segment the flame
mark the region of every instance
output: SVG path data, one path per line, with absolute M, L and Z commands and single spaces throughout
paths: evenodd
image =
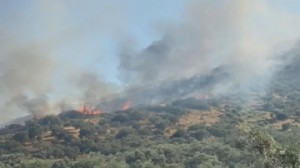
M 131 101 L 126 101 L 122 106 L 121 110 L 123 111 L 128 110 L 131 106 L 132 102 L 131 104 Z
M 80 107 L 77 109 L 78 112 L 89 115 L 98 115 L 102 114 L 102 111 L 99 109 L 93 109 L 89 108 L 86 104 L 82 104 L 84 105 Z

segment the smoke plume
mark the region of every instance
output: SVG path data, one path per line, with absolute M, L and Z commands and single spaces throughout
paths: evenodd
M 84 72 L 77 81 L 78 89 L 83 93 L 82 102 L 84 102 L 90 105 L 91 106 L 95 106 L 105 97 L 113 93 L 116 88 L 101 80 L 98 76 L 94 74 L 89 72 Z
M 123 1 L 118 0 L 108 1 L 85 1 L 75 0 L 71 1 L 57 0 L 28 0 L 28 3 L 18 3 L 11 1 L 0 1 L 0 9 L 0 122 L 6 121 L 21 115 L 29 114 L 37 116 L 59 112 L 66 109 L 76 108 L 76 104 L 84 103 L 101 108 L 103 104 L 111 102 L 118 102 L 118 108 L 127 105 L 125 109 L 132 105 L 143 104 L 162 103 L 180 98 L 202 94 L 220 95 L 233 91 L 245 92 L 254 86 L 258 88 L 265 88 L 274 72 L 274 66 L 283 62 L 279 56 L 284 54 L 294 43 L 298 39 L 300 32 L 300 25 L 299 14 L 281 5 L 277 1 L 265 0 L 190 0 L 182 1 L 184 6 L 182 16 L 169 22 L 158 20 L 155 25 L 149 25 L 149 29 L 154 27 L 159 37 L 145 47 L 139 48 L 128 43 L 127 39 L 122 38 L 130 32 L 135 19 L 129 18 L 140 13 L 131 13 L 131 9 L 140 8 L 136 3 L 128 3 L 128 9 L 122 5 Z M 120 80 L 114 83 L 106 81 L 103 75 L 111 74 L 110 69 L 106 69 L 109 65 L 101 69 L 97 61 L 102 59 L 98 37 L 104 39 L 103 46 L 116 45 L 117 41 L 126 41 L 126 44 L 121 44 L 118 60 L 110 59 L 115 62 L 119 61 Z M 122 95 L 110 95 L 123 89 Z M 107 111 L 115 108 L 107 105 Z M 89 56 L 94 53 L 94 57 Z
M 0 123 L 23 115 L 43 116 L 47 114 L 56 114 L 66 109 L 73 109 L 82 102 L 94 103 L 100 97 L 110 92 L 108 88 L 113 86 L 108 87 L 104 81 L 98 77 L 99 72 L 94 71 L 91 73 L 91 69 L 83 69 L 78 63 L 91 59 L 84 48 L 77 47 L 85 39 L 86 33 L 90 31 L 101 30 L 95 32 L 95 35 L 109 32 L 114 30 L 111 25 L 106 23 L 104 18 L 99 16 L 94 13 L 96 9 L 107 8 L 108 5 L 111 9 L 115 7 L 109 3 L 90 3 L 92 2 L 84 3 L 85 7 L 81 11 L 90 10 L 91 15 L 84 15 L 78 14 L 77 7 L 83 7 L 80 1 L 73 1 L 47 0 L 43 1 L 35 0 L 30 0 L 23 3 L 18 3 L 11 1 L 0 2 L 1 6 L 0 21 L 0 109 Z M 68 17 L 73 15 L 76 16 L 81 16 L 91 20 L 92 26 L 90 24 L 79 25 Z M 112 10 L 106 10 L 103 11 L 110 16 Z M 97 68 L 97 63 L 89 65 Z M 114 26 L 119 23 L 116 18 Z M 115 15 L 117 19 L 118 14 L 116 11 Z M 102 28 L 105 23 L 106 27 Z
M 241 86 L 241 92 L 256 84 L 258 88 L 266 85 L 273 72 L 271 69 L 276 63 L 277 56 L 283 53 L 285 48 L 282 46 L 292 46 L 293 42 L 299 37 L 299 20 L 296 15 L 267 0 L 234 0 L 230 1 L 224 0 L 215 1 L 205 0 L 200 1 L 187 1 L 184 15 L 179 23 L 169 23 L 159 27 L 159 32 L 162 37 L 154 41 L 146 47 L 140 50 L 133 50 L 127 45 L 123 45 L 120 57 L 121 62 L 120 65 L 121 74 L 125 75 L 125 82 L 130 85 L 146 85 L 172 79 L 181 79 L 188 78 L 199 75 L 210 75 L 215 68 L 220 68 L 228 73 L 227 79 L 223 80 L 219 83 L 211 83 L 211 90 L 212 94 L 226 93 L 232 90 L 237 90 L 236 86 Z
M 14 41 L 13 37 L 9 37 L 9 41 L 5 39 L 1 38 L 0 43 L 3 44 L 1 48 L 0 61 L 1 65 L 0 70 L 0 90 L 1 94 L 0 98 L 1 110 L 2 114 L 1 119 L 6 119 L 6 114 L 12 114 L 11 111 L 14 111 L 17 105 L 22 108 L 26 106 L 27 110 L 23 110 L 29 112 L 36 113 L 37 112 L 36 107 L 34 107 L 36 103 L 30 102 L 29 98 L 24 95 L 40 95 L 46 93 L 50 90 L 51 86 L 51 77 L 52 69 L 55 68 L 55 61 L 49 57 L 47 57 L 47 49 L 42 46 L 35 44 L 25 44 L 20 46 L 16 45 L 20 41 Z M 37 105 L 41 107 L 41 104 Z M 42 100 L 46 100 L 46 98 Z

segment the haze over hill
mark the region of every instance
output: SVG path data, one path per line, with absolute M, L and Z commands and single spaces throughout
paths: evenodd
M 103 104 L 114 101 L 115 97 L 124 101 L 132 100 L 132 105 L 162 103 L 192 96 L 206 95 L 217 96 L 235 92 L 240 94 L 252 92 L 253 88 L 263 90 L 269 87 L 269 81 L 281 64 L 286 64 L 290 57 L 281 57 L 287 55 L 293 56 L 294 48 L 299 35 L 299 13 L 291 10 L 277 1 L 259 0 L 233 0 L 229 2 L 224 0 L 216 2 L 207 0 L 201 1 L 190 0 L 180 2 L 182 10 L 177 11 L 176 19 L 164 18 L 160 20 L 159 17 L 144 25 L 145 29 L 144 34 L 150 31 L 153 37 L 142 45 L 137 34 L 131 33 L 134 29 L 130 25 L 135 19 L 134 15 L 143 15 L 140 11 L 131 13 L 131 9 L 139 8 L 135 2 L 121 7 L 122 1 L 105 2 L 55 1 L 32 1 L 27 3 L 1 2 L 3 9 L 0 16 L 1 21 L 0 74 L 0 100 L 1 122 L 7 121 L 19 116 L 23 116 L 29 113 L 34 115 L 55 114 L 68 109 L 75 109 L 83 103 L 88 104 L 92 107 L 103 108 L 107 111 L 113 111 L 119 108 Z M 94 35 L 100 39 L 109 39 L 114 46 L 114 55 L 106 56 L 102 55 L 100 49 L 89 41 L 95 40 Z M 114 66 L 104 68 L 100 60 L 113 59 Z M 113 75 L 109 75 L 113 71 L 118 71 Z M 80 10 L 88 11 L 81 14 Z M 100 46 L 106 46 L 98 41 Z M 83 4 L 83 8 L 77 8 Z
M 290 63 L 280 69 L 271 80 L 271 83 L 265 93 L 261 94 L 260 90 L 253 90 L 252 94 L 236 94 L 236 92 L 215 96 L 199 94 L 193 95 L 197 89 L 193 88 L 192 82 L 197 86 L 204 83 L 205 89 L 215 77 L 196 77 L 163 84 L 146 89 L 142 87 L 130 93 L 132 100 L 141 94 L 148 95 L 154 92 L 152 96 L 146 97 L 140 102 L 148 102 L 153 99 L 165 104 L 141 104 L 106 114 L 93 111 L 86 106 L 82 109 L 66 111 L 57 115 L 53 115 L 26 121 L 24 125 L 16 123 L 0 129 L 0 167 L 17 168 L 84 168 L 113 168 L 117 167 L 132 168 L 150 167 L 175 168 L 195 168 L 199 167 L 210 168 L 236 167 L 263 168 L 294 168 L 300 166 L 300 148 L 299 144 L 300 132 L 300 108 L 299 104 L 300 94 L 299 60 L 296 56 Z M 115 107 L 122 103 L 124 97 L 128 100 L 129 96 L 119 96 L 111 101 Z M 183 85 L 187 88 L 192 88 L 190 93 L 188 89 L 183 92 L 178 85 Z M 172 85 L 177 86 L 172 89 L 168 90 Z M 168 92 L 163 94 L 159 97 L 160 92 Z M 180 100 L 175 99 L 179 94 Z M 170 96 L 162 97 L 166 94 Z

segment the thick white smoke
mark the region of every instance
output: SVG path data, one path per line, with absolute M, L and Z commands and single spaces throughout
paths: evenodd
M 121 4 L 126 2 L 119 0 L 106 1 L 54 0 L 28 0 L 28 3 L 17 3 L 13 1 L 0 1 L 0 28 L 0 121 L 6 121 L 22 114 L 30 113 L 36 115 L 47 113 L 57 113 L 63 108 L 69 108 L 74 100 L 83 101 L 94 105 L 104 97 L 116 91 L 115 86 L 102 79 L 100 74 L 108 72 L 97 72 L 98 68 L 90 68 L 97 66 L 96 59 L 88 57 L 89 49 L 84 43 L 94 44 L 91 39 L 95 40 L 94 36 L 114 39 L 127 33 L 129 23 L 134 23 L 127 14 L 133 8 L 140 8 L 133 3 L 129 9 L 123 8 Z M 143 49 L 131 50 L 128 43 L 120 55 L 120 71 L 121 77 L 130 86 L 150 84 L 173 79 L 187 79 L 195 75 L 206 75 L 209 80 L 214 72 L 224 70 L 226 80 L 216 74 L 211 82 L 207 82 L 202 79 L 196 81 L 202 85 L 209 84 L 206 88 L 217 94 L 226 92 L 236 85 L 246 86 L 258 83 L 265 85 L 272 74 L 270 68 L 275 64 L 274 57 L 284 51 L 280 48 L 290 47 L 299 36 L 300 24 L 298 14 L 278 4 L 278 0 L 188 0 L 183 2 L 185 9 L 178 22 L 172 22 L 157 26 L 161 37 Z M 138 100 L 142 97 L 148 97 L 149 102 L 155 96 L 151 89 L 146 96 L 137 89 L 135 96 L 128 95 Z M 181 84 L 194 80 L 189 79 L 184 82 L 179 82 L 165 85 L 179 88 L 184 89 Z M 173 90 L 163 88 L 160 93 L 172 94 Z M 81 67 L 77 62 L 84 62 L 89 66 Z M 193 84 L 190 89 L 197 88 Z M 223 80 L 214 79 L 219 77 Z
M 246 89 L 255 83 L 261 86 L 265 85 L 272 73 L 271 68 L 275 63 L 274 58 L 283 52 L 283 46 L 292 46 L 295 41 L 299 36 L 299 16 L 287 9 L 278 5 L 275 1 L 263 0 L 221 0 L 215 1 L 207 0 L 193 1 L 186 1 L 186 7 L 183 18 L 179 23 L 173 23 L 165 24 L 161 31 L 161 38 L 155 41 L 145 48 L 141 50 L 131 50 L 126 47 L 120 55 L 121 61 L 120 67 L 121 73 L 126 75 L 126 82 L 133 84 L 147 84 L 170 79 L 176 79 L 185 78 L 200 74 L 204 75 L 208 75 L 217 67 L 225 68 L 231 76 L 227 81 L 216 85 L 212 92 L 217 93 L 224 93 L 238 85 Z
M 120 16 L 118 12 L 113 12 L 107 8 L 118 10 L 118 7 L 110 2 L 93 2 L 50 0 L 30 0 L 19 3 L 11 1 L 1 1 L 0 24 L 0 112 L 0 122 L 10 120 L 16 117 L 29 114 L 38 116 L 48 114 L 58 113 L 65 108 L 74 108 L 82 102 L 93 103 L 111 91 L 112 85 L 109 85 L 99 77 L 100 72 L 96 72 L 92 67 L 98 66 L 96 62 L 87 69 L 80 67 L 79 63 L 100 58 L 92 58 L 85 52 L 89 51 L 80 45 L 85 39 L 86 33 L 92 31 L 95 35 L 104 34 L 108 32 L 117 30 L 112 27 L 121 24 Z M 116 18 L 113 25 L 106 22 L 106 14 L 110 16 L 110 19 Z M 87 20 L 87 24 L 81 25 L 76 21 L 83 23 L 81 19 Z M 103 9 L 103 15 L 97 13 L 99 9 Z M 87 10 L 91 14 L 84 14 Z M 88 95 L 89 99 L 85 99 Z

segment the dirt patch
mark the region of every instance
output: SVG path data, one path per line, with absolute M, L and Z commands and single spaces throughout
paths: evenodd
M 247 117 L 246 122 L 255 123 L 261 121 L 268 120 L 272 120 L 274 117 L 272 113 L 270 112 L 264 112 L 262 113 L 261 113 L 257 115 L 252 116 L 248 116 L 248 119 Z
M 300 127 L 300 123 L 298 122 L 294 119 L 286 119 L 288 120 L 280 121 L 279 121 L 275 123 L 269 125 L 268 127 L 279 130 L 282 130 L 283 129 L 283 125 L 286 124 L 288 124 Z
M 165 136 L 168 137 L 172 136 L 176 131 L 177 131 L 178 127 L 185 129 L 193 125 L 199 125 L 210 126 L 215 124 L 219 122 L 221 113 L 220 112 L 213 109 L 213 110 L 206 111 L 196 110 L 189 110 L 191 111 L 184 115 L 183 115 L 175 125 L 166 129 L 165 132 Z
M 183 116 L 179 119 L 178 125 L 181 127 L 186 128 L 193 125 L 200 124 L 202 125 L 209 126 L 216 124 L 218 121 L 219 123 L 221 113 L 215 110 L 205 111 L 195 110 L 191 110 L 191 112 Z
M 75 127 L 69 126 L 70 127 L 65 127 L 63 128 L 64 130 L 65 131 L 73 136 L 73 137 L 78 138 L 79 138 L 80 133 L 80 129 L 76 129 Z
M 174 128 L 169 128 L 167 129 L 166 130 L 164 135 L 167 137 L 170 137 L 178 130 Z
M 83 121 L 90 123 L 94 125 L 98 125 L 98 124 L 100 117 L 96 117 L 98 118 L 90 119 L 86 119 Z

